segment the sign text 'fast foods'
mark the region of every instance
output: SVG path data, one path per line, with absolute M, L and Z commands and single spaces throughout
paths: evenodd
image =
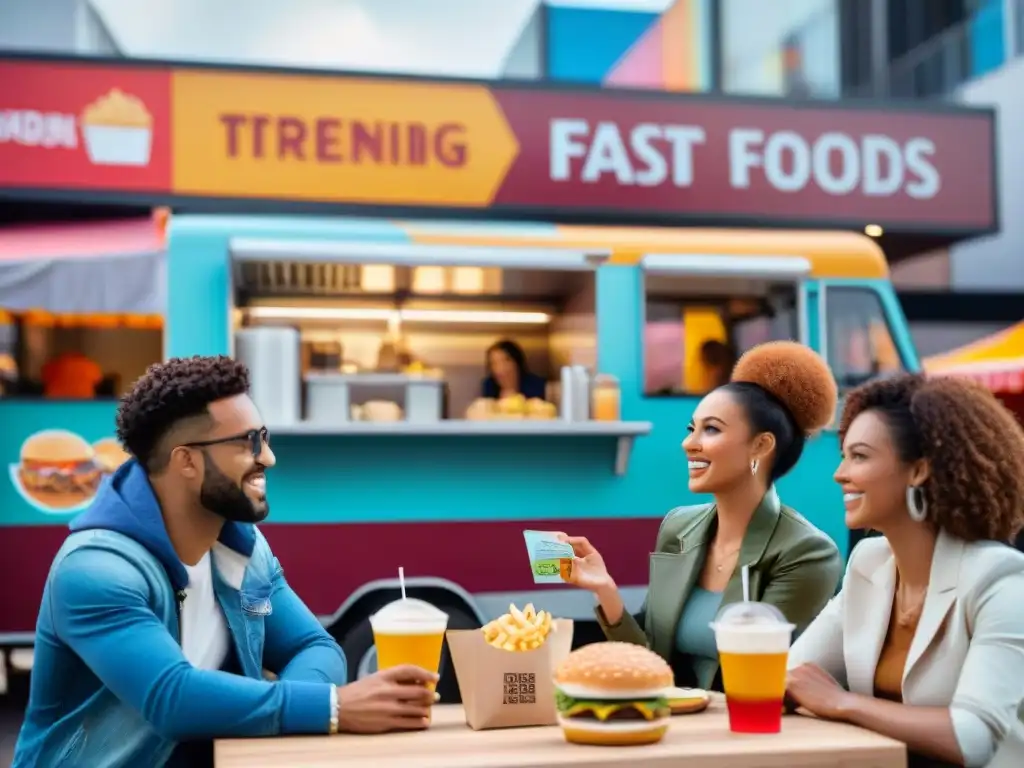
M 495 198 L 496 207 L 531 204 L 559 211 L 646 212 L 650 215 L 753 219 L 757 222 L 883 224 L 898 222 L 936 228 L 988 228 L 995 225 L 992 129 L 989 113 L 965 111 L 929 113 L 814 105 L 796 107 L 762 101 L 749 103 L 630 94 L 619 91 L 607 94 L 583 93 L 569 99 L 563 94 L 501 90 L 495 93 L 522 150 Z
M 94 190 L 109 199 L 142 191 L 163 197 L 230 198 L 373 207 L 491 209 L 509 215 L 558 221 L 583 216 L 668 222 L 843 227 L 879 224 L 891 232 L 906 230 L 965 235 L 996 230 L 994 112 L 980 109 L 771 102 L 608 89 L 572 91 L 454 82 L 155 66 L 115 66 L 77 61 L 0 60 L 0 187 L 82 195 Z
M 750 189 L 754 173 L 760 173 L 773 189 L 782 193 L 798 192 L 812 185 L 825 194 L 841 196 L 859 192 L 865 195 L 887 197 L 903 191 L 912 198 L 924 200 L 934 197 L 940 189 L 939 173 L 931 161 L 937 149 L 928 137 L 914 137 L 902 143 L 879 133 L 856 137 L 836 131 L 808 140 L 795 131 L 778 131 L 768 134 L 758 128 L 737 128 L 729 131 L 727 167 L 722 169 L 734 190 Z M 707 144 L 707 132 L 702 126 L 641 124 L 624 133 L 613 121 L 603 121 L 592 126 L 586 120 L 556 119 L 550 122 L 550 179 L 555 182 L 577 181 L 592 184 L 609 175 L 621 186 L 657 187 L 667 183 L 679 189 L 699 184 L 694 171 L 694 155 Z

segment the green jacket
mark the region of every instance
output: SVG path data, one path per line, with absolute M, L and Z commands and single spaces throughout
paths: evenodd
M 795 511 L 782 505 L 773 486 L 755 511 L 745 535 L 735 569 L 723 594 L 722 606 L 742 601 L 741 567 L 748 564 L 751 595 L 753 599 L 774 605 L 797 627 L 794 638 L 817 616 L 835 592 L 843 571 L 843 560 L 834 542 Z M 684 606 L 702 571 L 708 546 L 717 528 L 717 510 L 714 504 L 675 508 L 662 520 L 654 552 L 650 556 L 649 588 L 639 620 L 626 613 L 615 626 L 608 623 L 601 610 L 597 609 L 598 620 L 608 639 L 645 645 L 670 661 L 675 653 L 676 631 Z M 718 660 L 696 659 L 694 671 L 699 688 L 711 689 L 719 669 Z

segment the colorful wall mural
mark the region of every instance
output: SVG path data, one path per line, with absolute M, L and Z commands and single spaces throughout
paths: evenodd
M 556 0 L 548 4 L 546 51 L 548 77 L 553 80 L 671 91 L 700 91 L 708 89 L 711 83 L 711 21 L 709 0 L 666 0 L 660 3 L 592 3 L 584 7 L 577 3 L 560 3 Z

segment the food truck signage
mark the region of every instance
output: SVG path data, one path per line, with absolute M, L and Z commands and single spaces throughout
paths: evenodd
M 993 111 L 945 107 L 855 106 L 840 103 L 729 99 L 634 91 L 545 89 L 458 82 L 47 60 L 0 60 L 0 189 L 95 192 L 110 198 L 146 191 L 154 197 L 221 198 L 396 208 L 463 208 L 559 218 L 614 213 L 618 218 L 824 226 L 880 224 L 892 230 L 964 233 L 996 229 L 994 120 Z
M 169 192 L 170 167 L 169 123 L 171 101 L 167 71 L 158 68 L 89 66 L 60 62 L 35 63 L 0 60 L 0 187 L 51 190 L 67 190 L 75 193 L 116 191 L 129 198 L 135 192 Z

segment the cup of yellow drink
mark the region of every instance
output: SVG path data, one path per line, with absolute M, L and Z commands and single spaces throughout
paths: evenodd
M 778 733 L 781 729 L 788 657 L 794 626 L 773 606 L 764 603 L 744 602 L 725 606 L 711 626 L 715 633 L 731 730 L 738 733 Z
M 443 643 L 449 615 L 425 601 L 412 598 L 402 598 L 386 605 L 369 618 L 376 648 L 378 671 L 407 664 L 413 665 L 434 673 L 438 673 Z

